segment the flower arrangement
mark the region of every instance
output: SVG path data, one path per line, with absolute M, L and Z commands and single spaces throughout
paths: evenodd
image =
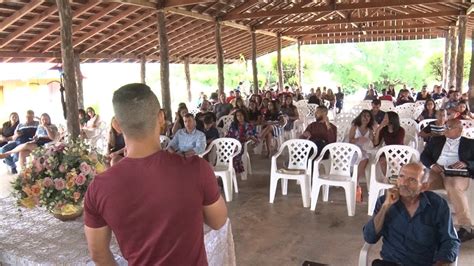
M 29 208 L 38 207 L 44 207 L 49 211 L 56 215 L 70 215 L 81 210 L 82 201 L 88 186 L 96 174 L 105 170 L 103 156 L 92 149 L 81 139 L 65 141 L 46 147 L 40 147 L 34 150 L 31 154 L 31 160 L 13 183 L 14 193 L 19 205 Z

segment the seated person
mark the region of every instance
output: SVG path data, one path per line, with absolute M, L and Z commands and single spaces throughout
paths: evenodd
M 87 110 L 88 121 L 86 123 L 84 127 L 82 127 L 82 133 L 86 138 L 90 138 L 94 137 L 98 128 L 100 124 L 100 120 L 99 116 L 92 107 L 88 107 Z
M 184 117 L 184 128 L 178 130 L 173 138 L 170 142 L 168 146 L 167 150 L 172 153 L 177 153 L 185 157 L 202 154 L 205 150 L 206 146 L 206 138 L 204 134 L 200 131 L 196 129 L 196 123 L 193 114 L 186 114 Z
M 380 254 L 383 260 L 375 260 L 372 265 L 444 265 L 455 261 L 458 256 L 460 243 L 453 226 L 450 210 L 446 201 L 435 193 L 428 191 L 428 184 L 425 177 L 422 164 L 416 163 L 409 163 L 401 168 L 400 174 L 397 180 L 397 187 L 388 190 L 386 194 L 378 199 L 373 216 L 363 228 L 364 241 L 374 245 L 383 236 L 383 244 Z
M 219 102 L 214 105 L 214 113 L 216 114 L 216 118 L 217 120 L 221 118 L 222 116 L 227 115 L 229 114 L 232 108 L 232 106 L 231 104 L 226 102 L 226 97 L 225 93 L 221 93 L 219 96 Z
M 17 146 L 13 149 L 4 153 L 0 154 L 0 158 L 5 158 L 10 155 L 14 153 L 19 153 L 19 162 L 21 167 L 25 167 L 26 159 L 32 151 L 38 147 L 42 146 L 45 144 L 55 140 L 58 134 L 58 130 L 55 125 L 51 124 L 51 120 L 49 114 L 43 113 L 40 118 L 41 124 L 37 128 L 36 133 L 31 141 L 21 144 Z
M 206 140 L 206 144 L 208 145 L 214 140 L 219 138 L 219 132 L 215 126 L 215 121 L 214 121 L 212 116 L 210 115 L 206 115 L 203 120 L 204 126 L 203 133 L 205 134 Z
M 448 100 L 444 103 L 443 108 L 445 109 L 449 112 L 451 109 L 455 109 L 457 106 L 460 100 L 461 95 L 460 92 L 450 90 L 448 94 Z
M 436 121 L 433 121 L 429 123 L 426 127 L 422 128 L 419 134 L 424 140 L 426 142 L 428 142 L 431 138 L 432 137 L 440 136 L 444 135 L 445 129 L 445 124 L 447 120 L 447 115 L 446 110 L 442 109 L 441 109 L 437 111 L 436 112 Z
M 337 142 L 337 129 L 335 125 L 329 122 L 328 115 L 328 111 L 327 107 L 323 106 L 318 106 L 315 113 L 316 121 L 311 123 L 304 131 L 300 138 L 305 139 L 312 141 L 316 144 L 318 149 L 317 155 L 318 157 L 322 150 L 327 144 Z
M 210 104 L 208 100 L 204 100 L 201 104 L 200 108 L 200 112 L 196 114 L 195 118 L 196 122 L 196 128 L 201 131 L 205 130 L 204 129 L 204 123 L 203 121 L 205 116 L 206 116 L 210 115 L 215 123 L 216 121 L 216 117 L 215 113 L 211 112 L 210 109 Z
M 400 92 L 399 96 L 396 102 L 396 104 L 397 106 L 402 105 L 406 103 L 413 103 L 414 101 L 411 95 L 410 96 L 410 91 L 407 89 L 402 89 Z
M 456 106 L 457 113 L 457 117 L 455 118 L 466 120 L 470 120 L 474 119 L 474 115 L 470 112 L 468 104 L 468 102 L 464 100 L 460 100 L 457 107 Z
M 418 118 L 415 120 L 418 122 L 425 119 L 436 119 L 436 106 L 435 102 L 431 99 L 429 99 L 425 101 L 424 108 L 422 112 Z
M 187 113 L 188 115 L 188 110 L 186 106 L 185 105 L 183 106 L 179 106 L 177 111 L 175 114 L 175 121 L 174 121 L 171 133 L 171 136 L 174 136 L 178 130 L 183 129 L 184 127 L 184 117 Z
M 19 118 L 18 113 L 15 112 L 11 113 L 9 117 L 9 121 L 3 123 L 1 130 L 0 139 L 0 147 L 2 147 L 8 143 L 8 142 L 13 140 L 13 137 L 15 133 L 15 130 L 19 124 Z
M 375 90 L 376 89 L 370 88 L 369 88 L 366 93 L 366 95 L 364 99 L 365 100 L 373 100 L 378 99 L 377 94 Z
M 386 89 L 382 89 L 382 96 L 379 97 L 379 100 L 385 100 L 393 102 L 393 98 L 392 95 L 388 94 Z
M 427 85 L 423 85 L 421 91 L 417 94 L 416 99 L 416 101 L 421 101 L 431 99 L 431 95 L 430 94 L 427 90 Z
M 279 137 L 283 132 L 284 117 L 280 110 L 279 104 L 275 101 L 268 102 L 268 109 L 264 116 L 264 126 L 260 134 L 259 138 L 265 141 L 265 143 L 267 150 L 267 157 L 271 157 L 272 145 L 272 137 Z
M 107 154 L 110 160 L 110 165 L 112 166 L 125 157 L 126 147 L 124 138 L 122 133 L 120 129 L 117 125 L 117 123 L 114 116 L 112 120 L 109 134 Z
M 468 189 L 470 178 L 459 176 L 445 175 L 445 168 L 463 169 L 467 169 L 472 179 L 474 176 L 474 140 L 462 137 L 463 128 L 460 120 L 454 119 L 446 121 L 446 128 L 444 136 L 432 137 L 421 154 L 421 161 L 426 167 L 430 169 L 429 176 L 429 190 L 446 189 L 448 197 L 454 208 L 455 216 L 455 221 L 460 227 L 458 235 L 462 242 L 469 240 L 474 238 L 474 234 L 472 231 L 472 224 L 468 202 L 465 192 Z
M 252 125 L 256 126 L 261 124 L 261 120 L 262 116 L 257 104 L 255 101 L 250 101 L 249 103 L 248 116 L 248 120 Z
M 372 109 L 371 111 L 375 121 L 374 121 L 377 125 L 381 124 L 385 116 L 385 112 L 381 110 L 380 111 L 381 104 L 381 100 L 377 99 L 376 99 L 372 101 Z
M 87 115 L 85 110 L 83 109 L 79 109 L 78 112 L 79 119 L 79 123 L 81 128 L 85 127 L 89 119 L 89 116 Z
M 234 120 L 231 124 L 228 132 L 226 136 L 230 138 L 234 138 L 240 141 L 242 145 L 241 151 L 238 155 L 233 158 L 233 165 L 237 175 L 245 171 L 242 160 L 242 155 L 244 151 L 243 147 L 244 143 L 250 140 L 257 142 L 256 134 L 254 129 L 252 125 L 248 122 L 244 111 L 239 110 L 234 113 Z
M 12 137 L 12 141 L 9 142 L 0 149 L 0 153 L 5 153 L 12 150 L 18 146 L 18 145 L 26 143 L 30 141 L 34 136 L 36 132 L 39 122 L 34 120 L 35 116 L 33 110 L 27 110 L 26 121 L 25 123 L 19 123 L 15 130 L 15 132 Z M 14 153 L 4 158 L 4 163 L 10 167 L 12 173 L 15 174 L 17 173 L 16 165 L 15 163 L 18 159 L 18 153 Z
M 293 98 L 291 95 L 287 94 L 285 98 L 285 100 L 284 104 L 281 109 L 282 114 L 287 116 L 288 120 L 284 130 L 288 131 L 292 130 L 294 126 L 294 120 L 295 122 L 298 118 L 299 120 L 299 115 L 297 107 L 293 104 Z
M 446 93 L 444 91 L 443 93 L 442 87 L 438 85 L 434 85 L 433 92 L 431 95 L 431 98 L 434 100 L 442 99 L 446 97 Z

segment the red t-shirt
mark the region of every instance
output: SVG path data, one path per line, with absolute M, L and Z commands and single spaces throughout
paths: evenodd
M 84 221 L 88 227 L 95 228 L 109 226 L 115 235 L 123 255 L 130 265 L 207 265 L 207 259 L 204 244 L 203 219 L 203 206 L 215 203 L 219 198 L 220 194 L 214 173 L 208 162 L 196 156 L 186 158 L 163 151 L 161 151 L 144 158 L 137 159 L 125 158 L 102 174 L 96 176 L 86 192 L 84 208 L 85 212 Z

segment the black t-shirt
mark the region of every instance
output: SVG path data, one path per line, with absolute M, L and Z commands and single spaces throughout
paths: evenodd
M 216 116 L 216 114 L 212 112 L 208 112 L 204 113 L 202 112 L 198 112 L 195 117 L 196 123 L 196 128 L 201 131 L 204 131 L 204 121 L 203 123 L 204 118 L 208 115 L 212 117 L 213 122 L 215 123 L 217 119 Z
M 19 121 L 12 125 L 10 121 L 6 122 L 5 122 L 2 127 L 2 135 L 5 137 L 10 137 L 14 135 L 16 127 L 18 126 L 19 122 Z

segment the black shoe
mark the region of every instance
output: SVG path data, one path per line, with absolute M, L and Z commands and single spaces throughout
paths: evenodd
M 474 239 L 474 233 L 471 231 L 469 231 L 464 228 L 460 228 L 458 232 L 457 233 L 459 238 L 461 242 L 465 242 L 470 240 L 473 239 Z
M 16 168 L 17 167 L 15 167 L 11 169 L 11 173 L 13 174 L 17 174 L 18 172 Z

